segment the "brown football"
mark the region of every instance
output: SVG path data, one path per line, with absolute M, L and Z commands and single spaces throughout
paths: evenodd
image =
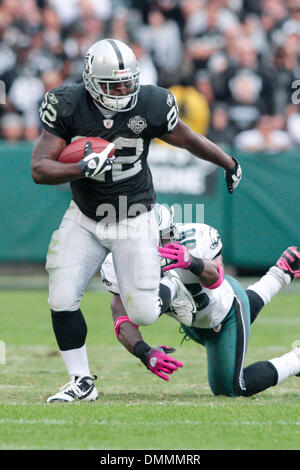
M 92 145 L 92 150 L 97 153 L 99 153 L 105 149 L 110 142 L 104 139 L 97 137 L 83 137 L 73 142 L 67 146 L 65 148 L 59 156 L 58 161 L 65 163 L 75 163 L 81 160 L 84 156 L 84 151 L 86 143 L 90 141 Z M 112 149 L 108 156 L 108 158 L 112 157 L 116 149 Z

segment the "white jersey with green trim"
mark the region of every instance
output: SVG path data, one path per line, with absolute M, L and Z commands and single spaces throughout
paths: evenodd
M 201 285 L 199 278 L 190 271 L 186 269 L 175 269 L 182 282 L 192 295 L 196 304 L 197 309 L 196 318 L 192 326 L 200 328 L 214 328 L 218 326 L 228 313 L 232 305 L 234 297 L 234 292 L 231 286 L 225 279 L 221 285 L 214 289 L 208 289 Z M 212 260 L 221 253 L 222 247 L 222 243 L 218 231 L 214 228 L 205 224 L 176 224 L 176 228 L 179 234 L 178 242 L 185 246 L 189 251 L 192 256 L 206 260 Z
M 192 295 L 196 304 L 197 309 L 196 318 L 192 326 L 200 328 L 215 328 L 221 323 L 231 308 L 234 298 L 234 292 L 230 284 L 224 279 L 223 283 L 218 287 L 214 289 L 208 289 L 201 285 L 199 278 L 190 271 L 186 269 L 175 269 L 182 282 Z M 176 224 L 176 228 L 179 235 L 178 242 L 185 246 L 189 251 L 192 256 L 208 260 L 212 260 L 221 253 L 222 247 L 222 243 L 219 235 L 216 229 L 205 224 Z M 111 254 L 109 254 L 105 260 L 101 268 L 101 277 L 107 289 L 112 293 L 119 294 L 118 282 L 115 273 Z

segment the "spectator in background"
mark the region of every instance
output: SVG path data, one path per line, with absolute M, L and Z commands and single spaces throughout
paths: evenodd
M 222 101 L 226 101 L 230 105 L 229 112 L 229 117 L 237 132 L 251 128 L 257 120 L 260 114 L 273 114 L 272 97 L 272 90 L 270 86 L 270 81 L 265 69 L 260 66 L 257 53 L 248 38 L 242 38 L 236 41 L 235 57 L 229 66 L 221 76 L 220 81 L 224 81 L 225 86 L 223 90 L 223 96 L 218 96 L 218 99 L 222 98 Z
M 270 46 L 267 40 L 266 34 L 264 30 L 261 22 L 258 16 L 253 14 L 247 14 L 242 24 L 242 28 L 244 37 L 249 40 L 254 49 L 258 54 L 267 56 L 270 51 Z
M 107 22 L 111 19 L 112 15 L 112 0 L 80 0 L 77 2 L 79 5 L 80 13 L 78 19 L 79 21 L 82 16 L 88 16 L 90 17 L 94 15 L 102 21 Z
M 156 68 L 149 54 L 142 45 L 138 42 L 131 43 L 131 47 L 139 63 L 140 67 L 140 84 L 143 85 L 149 84 L 152 85 L 157 85 L 158 76 Z
M 288 4 L 289 18 L 288 18 L 284 21 L 282 25 L 282 29 L 283 33 L 288 35 L 293 33 L 294 32 L 300 34 L 300 2 L 298 1 L 294 1 L 292 2 L 288 2 Z
M 78 19 L 80 14 L 79 4 L 79 0 L 48 0 L 48 2 L 47 2 L 51 8 L 55 9 L 63 25 L 66 26 L 70 24 Z
M 183 34 L 184 34 L 184 40 L 187 41 L 203 34 L 211 28 L 216 31 L 223 33 L 238 24 L 239 20 L 235 12 L 227 6 L 226 2 L 223 2 L 219 0 L 211 0 L 206 2 L 201 0 L 182 0 L 181 7 L 185 23 Z
M 210 57 L 207 64 L 207 69 L 209 73 L 213 88 L 216 100 L 223 102 L 227 99 L 228 91 L 226 78 L 230 69 L 237 61 L 237 46 L 238 42 L 243 36 L 243 32 L 241 24 L 237 24 L 223 34 L 225 43 L 223 50 L 217 52 Z
M 290 103 L 291 98 L 292 82 L 295 80 L 300 78 L 300 71 L 298 63 L 298 53 L 294 50 L 289 50 L 284 44 L 275 48 L 272 65 L 270 68 L 270 82 L 273 92 L 272 96 L 273 100 L 274 112 L 277 114 L 284 114 L 286 106 Z
M 182 16 L 184 20 L 183 33 L 183 38 L 184 42 L 196 36 L 199 32 L 199 28 L 203 28 L 202 18 L 203 10 L 203 0 L 182 0 L 180 5 Z
M 52 89 L 57 87 L 61 85 L 63 81 L 63 76 L 61 72 L 57 70 L 46 70 L 41 76 L 41 77 L 44 87 L 44 92 L 43 94 Z
M 212 113 L 209 129 L 207 134 L 207 138 L 211 140 L 220 147 L 225 148 L 231 146 L 233 142 L 235 134 L 232 126 L 229 122 L 228 113 L 228 108 L 225 104 L 221 103 L 217 103 L 213 108 Z
M 204 96 L 210 108 L 212 107 L 215 101 L 215 95 L 212 81 L 211 76 L 207 71 L 201 70 L 196 73 L 195 78 L 195 87 L 202 96 Z
M 129 13 L 127 9 L 123 7 L 118 7 L 120 8 L 117 8 L 113 15 L 111 23 L 111 37 L 122 41 L 126 43 L 129 43 L 128 33 Z
M 11 142 L 20 141 L 24 136 L 24 125 L 22 117 L 16 113 L 7 113 L 2 117 L 0 122 L 1 124 L 1 138 Z
M 45 89 L 64 83 L 81 81 L 83 55 L 91 44 L 105 37 L 114 36 L 132 45 L 141 65 L 141 83 L 149 83 L 169 88 L 178 85 L 193 86 L 208 105 L 212 120 L 209 130 L 219 140 L 227 137 L 222 127 L 227 120 L 228 136 L 253 129 L 260 115 L 284 115 L 291 101 L 293 80 L 300 79 L 299 57 L 300 53 L 300 0 L 148 0 L 142 1 L 132 0 L 1 0 L 0 5 L 0 80 L 5 82 L 7 94 L 7 104 L 0 107 L 0 116 L 9 113 L 20 114 L 26 124 L 23 133 L 24 138 L 33 140 L 37 134 L 39 124 L 36 107 Z M 287 124 L 294 145 L 300 145 L 294 130 L 298 124 L 298 112 L 293 112 L 287 118 Z M 272 119 L 273 131 L 283 131 L 276 119 Z M 219 103 L 227 103 L 227 115 L 221 107 L 214 107 Z M 203 115 L 203 122 L 207 121 L 206 110 Z M 205 125 L 200 123 L 205 132 Z M 182 108 L 190 106 L 185 103 Z
M 209 59 L 215 54 L 222 51 L 225 46 L 225 33 L 238 25 L 238 18 L 234 12 L 227 8 L 226 4 L 218 0 L 214 0 L 207 2 L 196 0 L 183 0 L 182 5 L 182 10 L 186 21 L 183 33 L 185 44 L 185 50 L 191 62 L 193 71 L 205 68 L 208 64 Z
M 111 17 L 112 13 L 112 2 L 109 0 L 48 0 L 48 4 L 55 9 L 63 25 L 67 26 L 77 21 L 80 21 L 82 17 L 90 16 L 94 16 L 98 18 L 103 21 L 109 21 Z
M 191 129 L 203 135 L 206 135 L 210 121 L 210 110 L 208 100 L 192 86 L 173 85 L 175 86 L 170 87 L 170 91 L 175 95 L 179 110 L 179 115 L 182 120 L 191 127 Z
M 288 150 L 292 147 L 292 142 L 287 132 L 282 128 L 283 124 L 283 119 L 279 116 L 262 115 L 259 119 L 254 129 L 244 131 L 238 134 L 235 139 L 234 142 L 235 147 L 241 150 L 252 152 L 276 152 Z
M 224 38 L 218 21 L 220 9 L 218 7 L 215 1 L 207 4 L 206 12 L 202 12 L 201 19 L 202 17 L 202 25 L 198 25 L 198 32 L 193 34 L 194 35 L 186 40 L 186 52 L 192 61 L 194 70 L 205 68 L 210 57 L 215 53 L 223 49 L 224 45 Z
M 142 25 L 136 33 L 136 38 L 151 55 L 153 61 L 157 69 L 158 77 L 158 85 L 167 88 L 178 81 L 180 77 L 180 69 L 182 58 L 182 46 L 179 27 L 174 20 L 167 20 L 162 12 L 157 9 L 152 9 L 148 15 L 148 25 Z
M 154 5 L 161 11 L 162 11 L 165 16 L 166 17 L 175 21 L 178 25 L 181 31 L 182 31 L 184 24 L 184 20 L 181 8 L 181 4 L 182 0 L 150 0 L 150 4 Z
M 67 60 L 65 61 L 63 73 L 66 83 L 80 82 L 82 79 L 82 64 L 84 55 L 88 48 L 95 42 L 103 38 L 105 26 L 104 22 L 94 16 L 90 17 L 88 16 L 83 18 L 81 22 L 75 22 L 68 26 L 67 34 L 67 38 L 64 42 L 64 52 Z
M 288 11 L 287 6 L 285 1 L 281 0 L 261 0 L 261 14 L 260 18 L 262 26 L 264 29 L 265 33 L 270 45 L 277 44 L 277 46 L 280 41 L 282 36 L 282 26 L 284 22 L 288 16 Z
M 15 109 L 23 115 L 27 126 L 35 129 L 35 138 L 38 134 L 38 105 L 44 94 L 44 87 L 41 79 L 31 75 L 26 75 L 22 76 L 18 76 L 14 81 L 10 89 L 9 98 Z
M 51 69 L 62 69 L 64 65 L 65 57 L 63 50 L 63 44 L 61 40 L 61 23 L 59 18 L 54 9 L 49 8 L 45 8 L 42 15 L 42 24 L 40 30 L 33 36 L 26 55 L 24 66 L 30 70 L 31 75 L 38 77 L 44 70 Z

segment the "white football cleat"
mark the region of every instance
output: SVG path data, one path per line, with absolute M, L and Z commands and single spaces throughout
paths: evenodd
M 167 312 L 167 314 L 181 323 L 187 326 L 191 326 L 195 318 L 196 311 L 197 311 L 195 303 L 192 296 L 189 292 L 185 287 L 175 270 L 168 270 L 165 274 L 168 278 L 176 287 L 176 292 L 175 296 L 172 301 L 170 307 L 171 312 Z
M 51 396 L 47 399 L 47 403 L 60 402 L 72 402 L 76 400 L 89 401 L 93 401 L 98 399 L 98 393 L 96 388 L 94 385 L 94 381 L 98 378 L 93 375 L 92 377 L 88 376 L 80 377 L 72 376 L 71 381 L 66 384 L 60 388 L 59 392 Z

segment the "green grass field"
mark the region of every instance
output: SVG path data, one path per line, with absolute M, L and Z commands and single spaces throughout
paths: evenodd
M 184 368 L 177 371 L 168 383 L 151 374 L 135 357 L 128 354 L 116 340 L 113 330 L 109 304 L 110 296 L 104 293 L 87 292 L 81 304 L 89 329 L 87 344 L 89 354 L 91 371 L 98 376 L 97 387 L 100 393 L 98 402 L 92 403 L 56 404 L 45 405 L 46 398 L 66 382 L 68 378 L 53 335 L 46 291 L 0 291 L 0 339 L 6 343 L 6 364 L 0 365 L 0 449 L 225 449 L 300 449 L 300 379 L 294 377 L 252 398 L 241 398 L 214 397 L 211 393 L 207 381 L 205 349 L 190 341 L 180 346 L 182 336 L 178 332 L 178 324 L 167 317 L 162 317 L 153 326 L 141 328 L 146 341 L 151 345 L 164 344 L 176 347 L 175 357 L 184 362 Z M 246 365 L 258 360 L 270 359 L 291 349 L 293 341 L 300 340 L 300 324 L 299 293 L 287 293 L 278 296 L 261 313 L 252 329 Z

